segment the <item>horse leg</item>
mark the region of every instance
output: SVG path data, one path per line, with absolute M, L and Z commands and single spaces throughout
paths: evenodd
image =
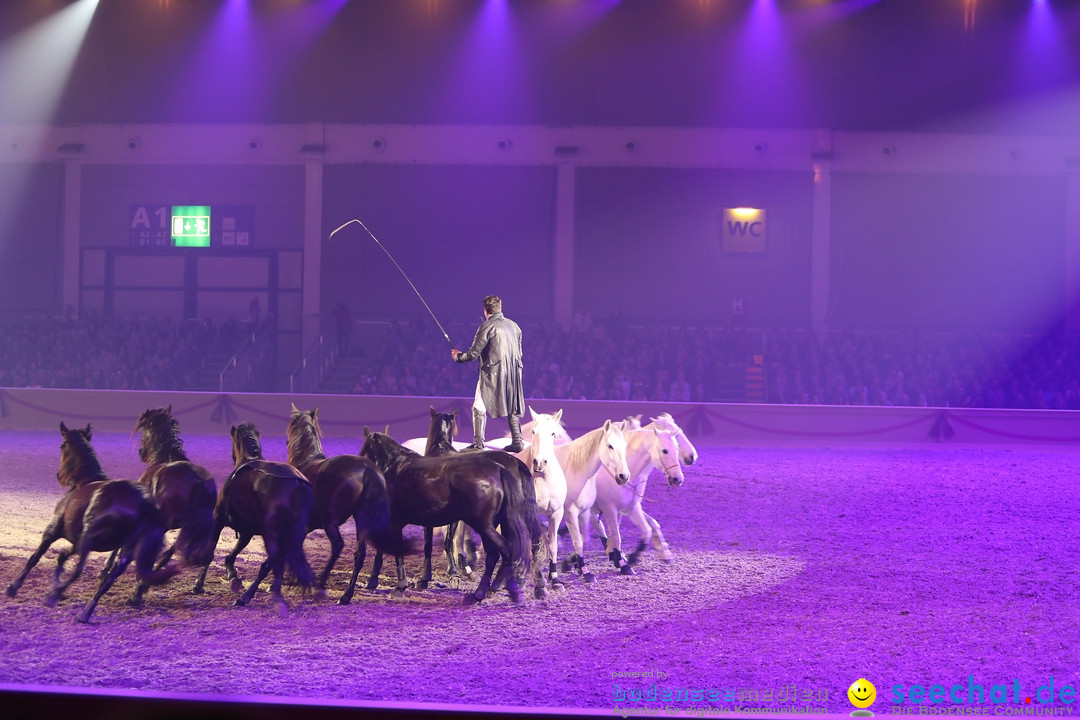
M 209 567 L 213 560 L 212 555 L 209 561 L 202 567 L 191 593 L 198 595 L 204 593 L 204 588 L 205 580 Z M 213 544 L 216 549 L 217 542 L 223 529 L 224 525 L 216 525 L 214 531 L 213 536 L 214 540 Z
M 598 536 L 605 551 L 608 551 L 608 546 L 609 538 L 608 533 L 604 524 L 600 510 L 594 507 L 592 510 L 592 518 L 596 525 Z
M 461 573 L 465 578 L 471 578 L 478 559 L 475 550 L 475 544 L 472 539 L 469 527 L 465 522 L 458 520 L 454 534 L 454 547 Z
M 21 587 L 32 568 L 37 564 L 48 549 L 59 537 L 52 523 L 46 530 L 38 547 L 32 554 L 25 565 L 23 569 L 7 588 L 6 593 L 8 597 L 14 598 Z
M 487 597 L 496 563 L 502 558 L 504 565 L 504 571 L 509 569 L 510 559 L 504 543 L 492 526 L 489 523 L 486 527 L 479 529 L 483 546 L 485 551 L 485 570 L 475 591 L 464 596 L 463 603 L 467 605 L 477 604 Z
M 660 553 L 663 560 L 668 563 L 673 562 L 673 557 L 668 544 L 664 538 L 659 523 L 651 516 L 642 512 L 645 520 L 652 531 L 652 541 Z
M 272 566 L 273 576 L 270 591 L 272 600 L 278 611 L 280 618 L 285 619 L 288 615 L 288 606 L 283 597 L 281 592 L 281 588 L 285 570 L 285 553 L 284 549 L 279 547 L 275 555 L 275 561 Z
M 252 582 L 247 589 L 234 603 L 235 606 L 246 606 L 251 600 L 257 590 L 258 586 L 266 577 L 274 567 L 275 558 L 269 555 L 260 566 L 256 579 Z M 233 582 L 240 582 L 237 577 Z
M 328 561 L 324 569 L 320 574 L 317 580 L 317 588 L 325 590 L 332 569 L 340 555 L 344 547 L 344 541 L 341 535 L 340 528 L 331 520 L 324 529 L 326 535 L 330 543 L 331 551 Z
M 110 573 L 120 551 L 120 548 L 116 548 L 110 555 L 99 574 L 99 580 L 104 580 Z
M 366 557 L 366 539 L 363 533 L 358 531 L 356 539 L 357 545 L 354 554 L 354 565 L 350 580 L 344 594 L 339 599 L 338 603 L 342 605 L 346 605 L 350 604 L 353 597 L 359 573 Z
M 230 586 L 232 591 L 238 593 L 243 590 L 242 582 L 238 576 L 235 569 L 235 562 L 239 554 L 245 549 L 254 535 L 249 533 L 238 534 L 237 543 L 231 552 L 225 558 L 224 563 L 226 570 L 226 580 L 231 582 Z
M 564 589 L 565 585 L 559 577 L 557 561 L 558 547 L 558 528 L 562 522 L 565 510 L 560 506 L 555 509 L 550 516 L 544 537 L 547 547 L 549 561 L 548 566 L 548 577 L 553 589 L 558 590 Z
M 391 594 L 396 597 L 403 597 L 407 588 L 407 579 L 405 569 L 404 556 L 395 556 L 395 560 L 397 577 L 397 582 L 395 587 Z
M 110 560 L 110 570 L 101 581 L 95 594 L 75 619 L 81 623 L 88 623 L 93 612 L 100 599 L 112 586 L 117 578 L 125 571 L 131 560 L 131 548 L 126 547 L 115 550 Z M 137 587 L 138 600 L 137 604 L 141 604 L 141 595 L 145 588 L 144 583 L 139 583 Z
M 423 527 L 424 535 L 424 563 L 421 577 L 417 580 L 416 587 L 419 589 L 425 589 L 428 587 L 432 577 L 432 564 L 433 536 L 434 528 L 430 526 Z
M 445 527 L 443 547 L 445 559 L 447 563 L 447 571 L 449 578 L 449 587 L 456 588 L 461 586 L 461 579 L 454 547 L 454 537 L 458 528 L 459 521 L 455 521 Z
M 566 511 L 566 520 L 565 524 L 570 534 L 574 551 L 569 559 L 570 564 L 581 574 L 584 582 L 590 583 L 595 582 L 595 577 L 588 569 L 583 556 L 583 539 L 579 524 L 580 520 L 580 509 L 575 505 L 571 505 Z
M 632 565 L 624 556 L 621 549 L 621 534 L 618 509 L 612 505 L 608 505 L 601 511 L 607 516 L 612 518 L 609 542 L 605 544 L 609 558 L 622 575 L 635 575 Z
M 64 592 L 81 574 L 90 551 L 91 544 L 87 540 L 87 533 L 83 533 L 77 548 L 62 552 L 58 563 L 54 587 L 45 600 L 45 604 L 49 607 L 54 607 L 63 596 Z M 78 561 L 67 578 L 61 581 L 62 568 L 68 558 L 78 549 L 79 554 Z
M 383 562 L 383 555 L 382 551 L 376 548 L 376 553 L 373 562 L 372 570 L 366 586 L 369 591 L 373 591 L 377 589 L 382 568 Z

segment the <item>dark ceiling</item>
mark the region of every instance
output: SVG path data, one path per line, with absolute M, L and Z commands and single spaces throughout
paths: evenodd
M 258 123 L 301 122 L 695 126 L 994 132 L 1016 134 L 1076 134 L 1080 119 L 1076 80 L 1080 75 L 1080 7 L 1058 0 L 408 0 L 101 0 L 58 102 L 48 105 L 26 99 L 25 82 L 54 83 L 24 52 L 25 29 L 39 27 L 50 13 L 88 1 L 6 0 L 0 4 L 0 122 L 111 123 Z M 34 37 L 39 50 L 50 41 Z

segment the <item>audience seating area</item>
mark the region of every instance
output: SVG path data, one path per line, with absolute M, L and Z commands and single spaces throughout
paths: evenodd
M 526 397 L 533 399 L 616 400 L 675 402 L 758 402 L 802 404 L 1080 409 L 1080 357 L 1077 333 L 1058 328 L 1040 336 L 983 332 L 956 333 L 884 330 L 837 330 L 818 335 L 806 329 L 639 327 L 616 315 L 598 323 L 580 313 L 569 328 L 540 324 L 523 324 Z M 0 387 L 35 387 L 161 390 L 202 390 L 200 376 L 209 358 L 227 358 L 241 346 L 252 330 L 248 322 L 174 321 L 167 318 L 115 318 L 91 314 L 80 318 L 19 318 L 0 320 Z M 476 365 L 452 363 L 447 343 L 424 318 L 407 323 L 390 323 L 377 340 L 348 346 L 348 367 L 354 369 L 353 394 L 470 397 L 475 389 Z M 460 321 L 446 328 L 464 349 L 476 327 Z M 252 388 L 270 393 L 281 388 Z

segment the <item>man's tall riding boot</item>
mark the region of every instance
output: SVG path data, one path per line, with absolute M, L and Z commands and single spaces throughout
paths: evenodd
M 511 434 L 511 444 L 506 447 L 506 451 L 514 453 L 523 451 L 525 447 L 522 436 L 520 424 L 520 415 L 514 415 L 512 414 L 508 416 L 508 423 Z
M 485 437 L 486 413 L 473 408 L 472 412 L 473 432 L 474 438 L 473 443 L 468 447 L 479 450 L 485 449 Z

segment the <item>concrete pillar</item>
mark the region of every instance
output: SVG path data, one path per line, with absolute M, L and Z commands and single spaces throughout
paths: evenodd
M 1065 292 L 1065 310 L 1068 330 L 1080 330 L 1080 167 L 1074 168 L 1071 165 L 1066 174 L 1066 196 L 1064 244 Z
M 827 330 L 830 283 L 831 194 L 831 158 L 825 152 L 817 153 L 813 161 L 813 196 L 810 277 L 810 320 L 813 331 L 819 336 Z
M 571 324 L 573 317 L 573 302 L 575 227 L 575 180 L 576 166 L 567 162 L 557 163 L 555 220 L 553 296 L 555 321 L 565 328 Z
M 305 163 L 305 177 L 303 243 L 303 282 L 301 306 L 302 311 L 301 352 L 302 356 L 308 352 L 319 337 L 321 330 L 321 249 L 324 241 L 322 223 L 323 193 L 323 160 L 321 156 L 307 159 Z
M 80 311 L 80 290 L 81 286 L 80 265 L 80 238 L 81 194 L 81 162 L 76 159 L 68 159 L 64 161 L 63 184 L 63 204 L 61 226 L 62 243 L 61 256 L 61 312 L 70 305 L 77 316 Z

